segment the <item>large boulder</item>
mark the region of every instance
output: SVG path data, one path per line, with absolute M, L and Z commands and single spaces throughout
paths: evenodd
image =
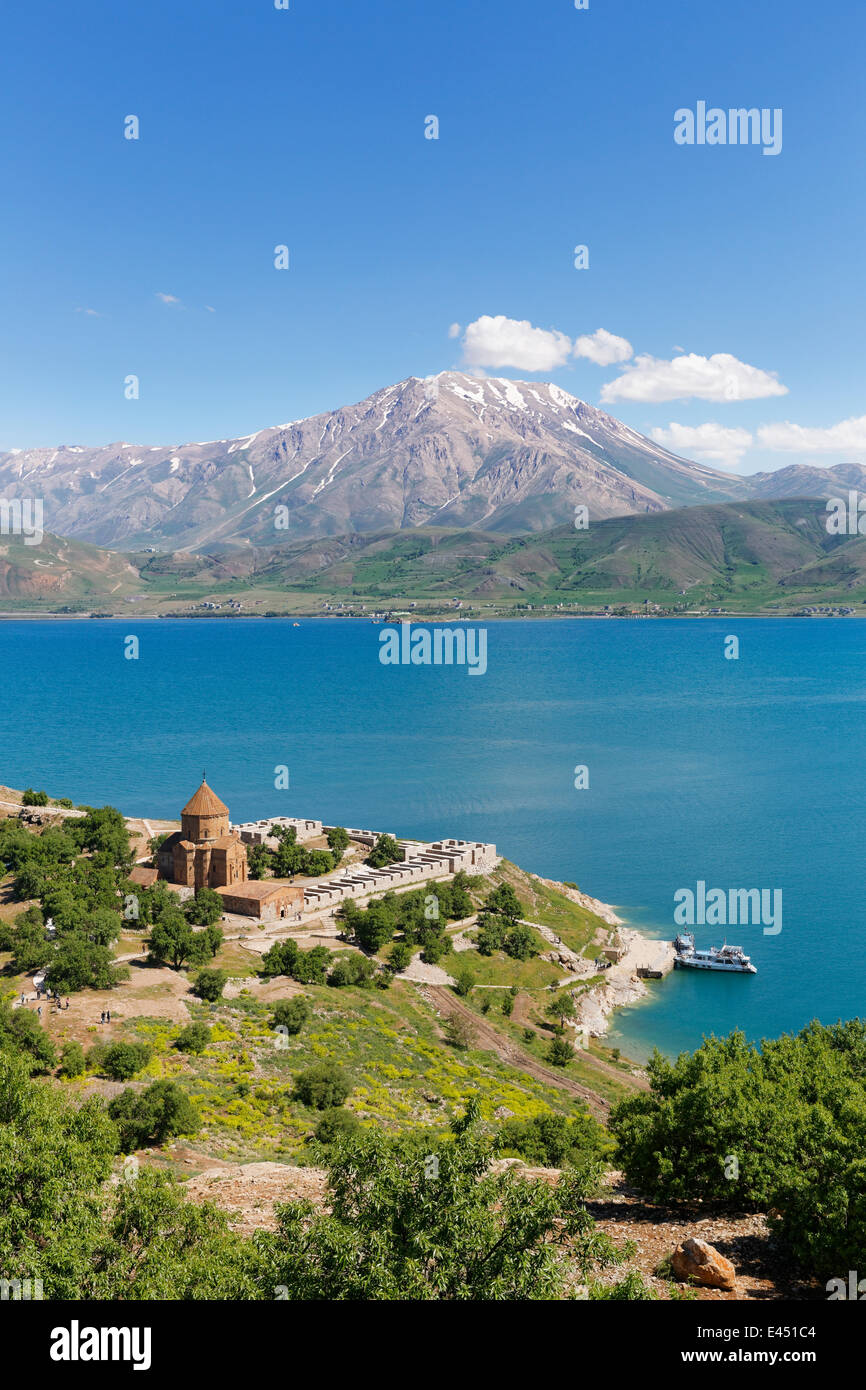
M 688 1238 L 677 1247 L 672 1259 L 672 1267 L 676 1276 L 683 1280 L 691 1280 L 703 1286 L 731 1290 L 735 1289 L 736 1275 L 734 1266 L 710 1244 L 698 1238 Z

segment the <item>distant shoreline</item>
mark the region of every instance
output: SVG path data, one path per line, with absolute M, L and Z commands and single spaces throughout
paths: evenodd
M 337 621 L 380 626 L 398 626 L 402 620 L 418 625 L 451 625 L 455 623 L 474 625 L 515 622 L 594 621 L 604 622 L 689 621 L 755 619 L 813 621 L 844 621 L 866 619 L 866 612 L 846 614 L 811 614 L 725 611 L 710 613 L 642 613 L 622 614 L 572 613 L 564 614 L 532 613 L 467 616 L 454 614 L 432 617 L 400 615 L 385 619 L 375 619 L 362 615 L 351 615 L 293 612 L 265 614 L 195 613 L 141 613 L 131 609 L 128 613 L 118 614 L 40 612 L 36 611 L 0 612 L 0 622 L 27 621 L 109 622 L 150 621 L 206 621 L 210 622 L 243 621 L 290 621 L 298 623 Z

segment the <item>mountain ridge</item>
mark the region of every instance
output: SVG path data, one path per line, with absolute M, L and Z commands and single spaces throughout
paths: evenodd
M 572 520 L 576 506 L 586 506 L 592 522 L 707 503 L 786 496 L 828 496 L 851 487 L 866 487 L 866 467 L 853 462 L 826 469 L 801 464 L 745 478 L 681 458 L 554 384 L 444 372 L 433 378 L 412 377 L 377 391 L 359 403 L 231 439 L 167 446 L 119 443 L 93 448 L 76 445 L 0 454 L 0 495 L 8 499 L 42 494 L 47 531 L 115 550 L 157 549 L 171 552 L 260 547 L 293 540 L 428 527 L 473 528 L 513 535 L 542 532 Z

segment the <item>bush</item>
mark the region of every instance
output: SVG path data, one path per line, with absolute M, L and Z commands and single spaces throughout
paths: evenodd
M 221 998 L 228 976 L 226 971 L 219 969 L 205 968 L 198 973 L 194 986 L 194 992 L 202 999 L 209 1002 L 215 1002 Z
M 44 790 L 36 791 L 31 788 L 26 788 L 22 794 L 22 803 L 26 805 L 43 807 L 49 805 L 49 799 L 48 795 Z
M 301 996 L 296 996 L 290 999 L 278 1001 L 275 1005 L 269 1023 L 270 1028 L 283 1028 L 291 1035 L 299 1034 L 311 1015 L 311 1010 L 306 1000 Z
M 196 1109 L 184 1091 L 173 1081 L 157 1081 L 140 1094 L 129 1088 L 109 1102 L 108 1112 L 117 1127 L 120 1152 L 129 1152 L 134 1149 L 153 1144 L 161 1144 L 165 1139 L 182 1134 L 195 1134 L 200 1126 L 200 1118 Z
M 363 956 L 354 955 L 341 957 L 337 960 L 328 977 L 328 984 L 335 987 L 356 986 L 364 987 L 371 983 L 374 972 L 374 965 Z
M 455 979 L 455 987 L 456 993 L 462 997 L 467 997 L 471 994 L 475 984 L 475 977 L 469 966 L 463 966 L 456 972 Z
M 400 973 L 408 967 L 411 962 L 413 955 L 412 949 L 410 945 L 403 941 L 399 941 L 392 947 L 389 958 L 389 967 L 396 974 Z
M 451 1045 L 458 1049 L 463 1050 L 471 1047 L 475 1040 L 474 1030 L 469 1020 L 457 1015 L 448 1017 L 444 1025 L 446 1038 Z
M 683 1053 L 672 1064 L 657 1053 L 649 1061 L 650 1094 L 625 1100 L 612 1113 L 610 1127 L 618 1143 L 616 1158 L 630 1183 L 655 1200 L 705 1200 L 740 1209 L 775 1210 L 772 1225 L 796 1260 L 819 1277 L 855 1268 L 866 1245 L 866 1184 L 861 1139 L 866 1130 L 866 1021 L 859 1019 L 824 1027 L 815 1021 L 799 1033 L 752 1046 L 738 1030 L 725 1039 L 708 1038 L 694 1054 Z
M 5 1044 L 14 1051 L 25 1055 L 32 1071 L 44 1073 L 56 1065 L 56 1052 L 48 1033 L 40 1026 L 36 1012 L 21 1008 L 14 1010 L 5 1002 L 0 1004 L 0 1044 Z
M 324 1061 L 312 1065 L 297 1075 L 295 1082 L 294 1095 L 304 1104 L 311 1108 L 323 1110 L 341 1106 L 351 1093 L 352 1083 L 347 1073 L 334 1061 Z
M 174 1045 L 177 1050 L 187 1053 L 201 1054 L 211 1041 L 212 1029 L 203 1021 L 195 1021 L 183 1028 L 175 1040 Z
M 315 1131 L 315 1139 L 324 1144 L 331 1144 L 354 1133 L 359 1128 L 359 1121 L 353 1113 L 341 1107 L 333 1107 L 326 1110 L 317 1124 Z
M 578 1166 L 605 1158 L 611 1146 L 603 1127 L 585 1110 L 571 1119 L 551 1111 L 525 1120 L 513 1117 L 503 1121 L 498 1137 L 501 1148 L 517 1154 L 528 1163 L 539 1166 L 553 1167 Z
M 62 1075 L 70 1078 L 82 1075 L 85 1070 L 85 1057 L 82 1045 L 76 1041 L 69 1041 L 62 1047 L 60 1071 Z
M 385 834 L 379 834 L 376 843 L 365 862 L 372 868 L 380 868 L 396 862 L 402 862 L 404 857 L 403 851 L 392 836 Z
M 548 1059 L 554 1066 L 565 1067 L 573 1060 L 574 1052 L 572 1045 L 566 1038 L 559 1036 L 552 1040 L 548 1053 Z
M 148 1063 L 152 1054 L 150 1047 L 143 1043 L 125 1042 L 117 1042 L 107 1046 L 101 1061 L 101 1071 L 112 1080 L 122 1081 L 129 1080 Z

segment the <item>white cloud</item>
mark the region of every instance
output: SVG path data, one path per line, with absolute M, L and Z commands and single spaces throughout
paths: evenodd
M 88 308 L 78 307 L 75 312 L 85 314 L 86 316 L 97 317 L 103 317 L 103 315 L 94 309 Z
M 214 307 L 209 305 L 204 305 L 206 311 L 210 313 L 215 313 L 216 311 Z
M 726 427 L 712 421 L 696 426 L 687 426 L 672 421 L 669 426 L 651 430 L 651 437 L 657 442 L 678 455 L 735 467 L 753 442 L 753 437 L 747 429 L 733 427 Z
M 633 355 L 632 345 L 625 339 L 612 334 L 600 327 L 594 334 L 580 336 L 576 339 L 573 350 L 574 356 L 588 359 L 601 366 L 608 366 L 616 363 L 628 361 Z
M 784 452 L 801 453 L 863 453 L 866 449 L 866 415 L 859 417 L 852 417 L 826 428 L 805 427 L 787 421 L 763 426 L 757 432 L 760 443 L 767 449 Z
M 607 403 L 623 400 L 654 402 L 691 398 L 721 402 L 740 401 L 787 394 L 788 388 L 779 382 L 777 375 L 742 362 L 730 354 L 720 353 L 707 358 L 691 352 L 668 361 L 643 354 L 625 368 L 620 376 L 602 388 L 601 401 Z
M 572 351 L 572 339 L 557 330 L 536 328 L 528 321 L 518 321 L 502 316 L 488 316 L 484 315 L 467 326 L 463 339 L 464 360 L 469 366 L 486 367 L 510 367 L 533 372 L 554 370 L 566 364 Z
M 176 296 L 163 292 L 157 292 L 157 298 L 165 304 L 179 304 L 180 300 Z
M 461 330 L 461 324 L 455 322 L 450 325 L 448 332 L 448 338 L 453 339 L 459 337 Z

